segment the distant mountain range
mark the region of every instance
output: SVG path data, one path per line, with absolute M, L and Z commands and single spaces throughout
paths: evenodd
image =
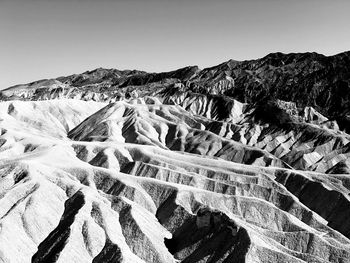
M 277 53 L 270 54 L 260 59 L 244 61 L 238 61 L 230 60 L 219 65 L 201 70 L 196 66 L 185 67 L 171 72 L 155 73 L 148 73 L 143 71 L 131 70 L 104 69 L 100 68 L 82 73 L 48 80 L 41 80 L 27 84 L 14 86 L 2 91 L 2 100 L 12 99 L 17 96 L 22 99 L 26 98 L 26 94 L 30 93 L 29 99 L 40 99 L 58 96 L 73 97 L 80 93 L 83 98 L 88 93 L 95 93 L 93 100 L 103 100 L 104 95 L 108 95 L 108 99 L 118 96 L 130 96 L 130 92 L 137 87 L 137 92 L 149 95 L 153 94 L 159 90 L 181 84 L 185 86 L 187 91 L 204 94 L 215 94 L 228 96 L 246 103 L 256 103 L 267 100 L 277 99 L 296 102 L 298 107 L 310 106 L 331 118 L 341 119 L 349 113 L 350 85 L 350 52 L 345 52 L 336 55 L 327 57 L 316 53 L 293 53 L 289 54 Z M 64 86 L 64 92 L 60 91 Z

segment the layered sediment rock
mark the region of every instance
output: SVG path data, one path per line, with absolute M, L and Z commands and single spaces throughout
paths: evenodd
M 346 262 L 350 257 L 349 225 L 347 221 L 347 212 L 350 208 L 348 196 L 350 183 L 346 175 L 331 176 L 326 174 L 290 170 L 285 162 L 268 151 L 239 143 L 209 131 L 217 121 L 211 121 L 199 115 L 193 115 L 176 105 L 161 105 L 158 100 L 147 99 L 153 104 L 148 104 L 141 100 L 109 104 L 69 100 L 33 102 L 4 102 L 0 104 L 2 113 L 1 184 L 2 230 L 0 234 L 1 243 L 6 244 L 1 251 L 1 259 L 6 262 L 62 262 L 66 261 L 91 262 L 194 262 L 198 261 L 217 262 L 272 262 Z M 27 127 L 23 130 L 23 121 Z

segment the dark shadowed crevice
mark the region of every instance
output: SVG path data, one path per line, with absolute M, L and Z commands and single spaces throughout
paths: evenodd
M 101 252 L 93 259 L 92 263 L 114 263 L 123 262 L 123 257 L 120 249 L 117 245 L 112 243 L 108 238 L 105 243 L 105 245 Z
M 73 223 L 76 215 L 85 203 L 84 195 L 81 191 L 77 191 L 74 195 L 65 202 L 65 209 L 62 217 L 59 224 L 48 236 L 45 240 L 40 243 L 38 247 L 38 251 L 33 255 L 32 260 L 33 263 L 39 263 L 56 262 L 61 252 L 64 248 L 67 242 L 71 232 L 71 226 Z
M 165 239 L 165 244 L 174 257 L 182 262 L 199 262 L 202 260 L 207 260 L 204 262 L 245 262 L 245 258 L 251 244 L 250 239 L 246 230 L 238 226 L 222 212 L 215 211 L 205 207 L 199 209 L 196 215 L 190 215 L 183 209 L 174 203 L 174 196 L 170 196 L 166 202 L 160 207 L 161 211 L 157 211 L 157 218 L 173 235 L 171 239 Z

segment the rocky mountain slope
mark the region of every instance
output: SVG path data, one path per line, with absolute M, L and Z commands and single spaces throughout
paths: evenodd
M 284 262 L 350 262 L 350 139 L 349 130 L 350 52 L 330 57 L 313 53 L 299 54 L 271 54 L 261 59 L 241 62 L 232 60 L 211 68 L 201 70 L 197 67 L 188 67 L 167 73 L 153 73 L 99 69 L 79 74 L 10 87 L 1 92 L 0 117 L 0 262 Z

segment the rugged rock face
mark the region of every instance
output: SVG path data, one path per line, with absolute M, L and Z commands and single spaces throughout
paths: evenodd
M 0 106 L 0 262 L 280 262 L 350 262 L 350 136 L 347 132 L 348 92 L 341 96 L 338 89 L 349 91 L 349 52 L 330 57 L 311 54 L 271 54 L 259 60 L 239 62 L 230 61 L 209 69 L 200 70 L 196 67 L 189 67 L 166 73 L 153 73 L 99 69 L 81 74 L 16 86 L 3 91 Z

